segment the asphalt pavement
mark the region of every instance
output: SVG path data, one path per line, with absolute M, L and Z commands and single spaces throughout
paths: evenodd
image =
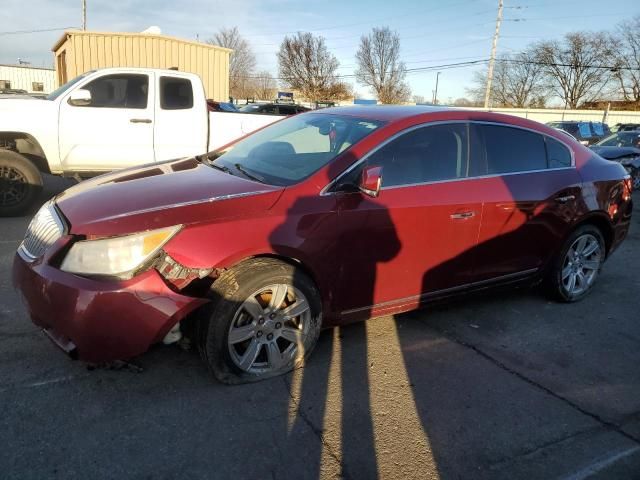
M 11 262 L 30 218 L 0 218 L 0 479 L 88 478 L 193 479 L 372 479 L 617 479 L 640 478 L 640 217 L 636 214 L 629 238 L 610 259 L 590 296 L 580 303 L 567 305 L 551 302 L 536 290 L 501 291 L 459 300 L 419 311 L 323 332 L 308 366 L 289 375 L 250 385 L 229 387 L 214 382 L 194 351 L 184 351 L 176 346 L 157 346 L 135 361 L 145 370 L 88 370 L 83 364 L 67 359 L 32 325 L 11 285 Z M 47 179 L 47 195 L 73 183 L 59 179 Z

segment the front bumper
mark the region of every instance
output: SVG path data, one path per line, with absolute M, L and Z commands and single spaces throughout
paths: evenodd
M 97 363 L 128 359 L 143 353 L 153 344 L 161 341 L 173 326 L 196 308 L 204 304 L 206 300 L 184 296 L 171 290 L 155 270 L 149 270 L 127 281 L 105 281 L 89 279 L 64 272 L 47 264 L 47 259 L 28 263 L 17 253 L 13 265 L 13 284 L 22 297 L 33 322 L 44 330 L 50 338 L 67 352 L 85 361 Z

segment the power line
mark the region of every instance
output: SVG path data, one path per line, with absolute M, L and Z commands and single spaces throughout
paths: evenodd
M 69 26 L 67 27 L 61 27 L 42 29 L 28 30 L 24 30 L 8 31 L 0 32 L 0 36 L 9 35 L 27 34 L 47 32 L 56 31 L 60 31 L 70 29 L 74 29 L 78 27 Z

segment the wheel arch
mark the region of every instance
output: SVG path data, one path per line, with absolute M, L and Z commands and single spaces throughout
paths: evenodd
M 592 225 L 598 228 L 602 234 L 605 242 L 605 247 L 606 255 L 608 256 L 614 240 L 614 228 L 606 213 L 602 212 L 591 212 L 578 220 L 574 225 L 572 229 L 567 233 L 567 237 L 576 230 L 581 227 L 587 225 Z
M 46 155 L 39 141 L 31 134 L 24 132 L 5 131 L 7 132 L 0 132 L 0 148 L 7 148 L 20 154 L 29 160 L 37 167 L 40 172 L 47 173 L 51 173 Z

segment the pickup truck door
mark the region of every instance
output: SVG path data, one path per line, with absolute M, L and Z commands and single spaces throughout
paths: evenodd
M 83 106 L 72 105 L 66 98 L 61 101 L 59 116 L 59 136 L 60 158 L 64 170 L 76 172 L 89 171 L 106 171 L 153 162 L 154 158 L 153 138 L 154 106 L 154 74 L 130 73 L 118 73 L 101 76 L 78 87 L 91 91 L 91 104 Z
M 207 148 L 208 124 L 208 111 L 201 82 L 194 77 L 177 73 L 169 75 L 160 73 L 157 77 L 157 89 L 159 93 L 156 98 L 155 107 L 154 144 L 156 161 L 161 161 L 184 157 L 188 157 L 206 153 Z

